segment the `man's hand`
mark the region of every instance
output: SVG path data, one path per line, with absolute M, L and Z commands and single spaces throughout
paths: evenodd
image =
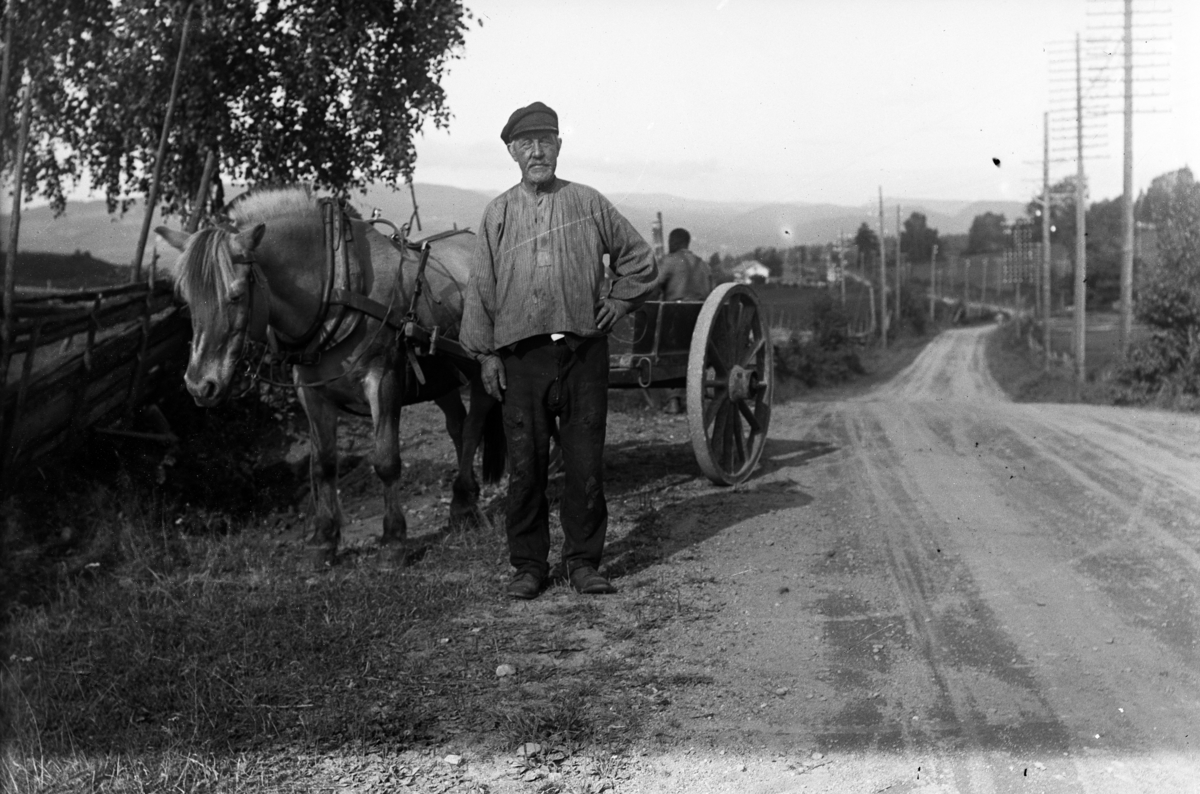
M 630 302 L 612 298 L 603 298 L 596 303 L 595 309 L 596 313 L 595 318 L 597 328 L 603 332 L 609 331 L 616 322 L 631 311 L 633 307 Z
M 506 372 L 502 361 L 498 355 L 491 355 L 481 361 L 481 376 L 485 389 L 489 395 L 498 401 L 503 401 L 503 392 L 507 387 Z

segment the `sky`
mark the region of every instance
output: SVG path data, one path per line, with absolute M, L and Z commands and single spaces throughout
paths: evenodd
M 858 206 L 884 196 L 958 201 L 1027 199 L 1041 188 L 1044 113 L 1064 89 L 1069 112 L 1052 117 L 1052 146 L 1065 161 L 1051 164 L 1051 181 L 1074 173 L 1074 37 L 1120 39 L 1122 0 L 498 0 L 465 0 L 477 20 L 443 82 L 452 116 L 448 131 L 426 127 L 417 143 L 416 181 L 498 192 L 520 178 L 498 135 L 511 111 L 538 99 L 557 110 L 563 142 L 558 175 L 596 187 L 615 201 L 624 193 L 663 193 L 697 200 L 825 203 Z M 1135 0 L 1135 57 L 1157 49 L 1159 66 L 1136 70 L 1139 91 L 1167 94 L 1136 101 L 1134 125 L 1134 185 L 1142 190 L 1155 175 L 1187 165 L 1200 171 L 1200 1 Z M 1088 117 L 1090 142 L 1084 157 L 1092 201 L 1121 195 L 1123 126 L 1120 100 L 1102 101 L 1098 96 L 1122 94 L 1122 56 L 1102 44 L 1084 66 L 1089 108 L 1114 112 Z

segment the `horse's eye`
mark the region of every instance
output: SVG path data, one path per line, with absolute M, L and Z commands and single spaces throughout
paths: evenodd
M 231 293 L 228 297 L 229 303 L 233 304 L 237 304 L 241 302 L 245 294 L 241 292 Z

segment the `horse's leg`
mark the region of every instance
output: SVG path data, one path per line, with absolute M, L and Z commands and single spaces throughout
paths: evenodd
M 472 493 L 469 487 L 472 475 L 464 475 L 464 470 L 470 472 L 474 454 L 474 447 L 467 448 L 464 441 L 468 435 L 466 431 L 469 415 L 462 401 L 459 389 L 453 388 L 433 400 L 442 411 L 445 418 L 445 427 L 454 444 L 458 469 L 452 488 L 453 497 L 450 508 L 450 522 L 453 527 L 470 517 L 470 509 L 478 492 L 478 488 Z M 468 453 L 470 458 L 465 457 Z
M 481 524 L 486 523 L 478 508 L 480 486 L 476 475 L 474 463 L 477 451 L 483 443 L 490 413 L 497 403 L 486 391 L 480 379 L 474 378 L 471 382 L 470 405 L 463 431 L 463 442 L 458 475 L 454 481 L 451 508 L 452 520 Z M 485 465 L 489 462 L 485 453 Z M 492 475 L 495 480 L 499 475 Z
M 384 498 L 384 511 L 381 546 L 396 544 L 396 559 L 403 559 L 404 545 L 407 538 L 407 526 L 401 495 L 402 466 L 399 441 L 399 424 L 403 393 L 402 372 L 396 368 L 394 360 L 385 365 L 370 367 L 364 379 L 364 391 L 371 410 L 374 434 L 374 442 L 371 463 L 383 486 Z
M 463 450 L 464 427 L 468 414 L 457 388 L 453 388 L 434 399 L 435 404 L 442 410 L 445 420 L 445 427 L 454 444 L 456 452 L 456 458 L 461 461 Z
M 310 545 L 317 547 L 319 562 L 331 563 L 335 560 L 340 537 L 342 514 L 337 492 L 337 412 L 335 406 L 325 397 L 316 390 L 302 386 L 298 390 L 298 397 L 308 417 L 312 450 L 310 457 L 310 481 L 316 508 Z

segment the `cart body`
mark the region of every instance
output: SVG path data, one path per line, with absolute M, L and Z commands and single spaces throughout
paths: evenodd
M 689 431 L 698 463 L 706 475 L 717 484 L 737 484 L 750 476 L 762 453 L 769 423 L 772 386 L 772 354 L 769 333 L 755 293 L 748 285 L 722 284 L 703 301 L 648 302 L 616 323 L 609 340 L 610 369 L 609 384 L 615 388 L 686 388 Z

